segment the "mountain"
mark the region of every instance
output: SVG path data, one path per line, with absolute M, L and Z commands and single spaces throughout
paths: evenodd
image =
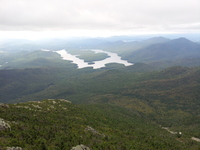
M 23 39 L 7 39 L 1 40 L 0 38 L 0 51 L 15 52 L 19 51 L 23 51 L 26 50 L 24 51 L 36 50 L 38 49 L 38 45 L 34 42 L 36 41 L 34 41 Z
M 61 99 L 46 99 L 48 100 L 11 104 L 1 104 L 0 107 L 0 149 L 6 149 L 6 147 L 19 147 L 30 150 L 61 149 L 71 149 L 77 145 L 83 144 L 92 149 L 104 150 L 107 149 L 119 150 L 142 149 L 140 150 L 151 149 L 157 150 L 164 149 L 180 149 L 184 150 L 189 149 L 194 149 L 200 145 L 193 142 L 190 138 L 185 135 L 178 138 L 178 135 L 173 135 L 158 125 L 149 120 L 145 120 L 141 115 L 134 114 L 132 110 L 112 105 L 96 105 L 76 105 L 67 100 Z
M 150 118 L 153 116 L 154 120 L 161 124 L 168 126 L 171 125 L 181 126 L 180 122 L 176 120 L 178 115 L 182 121 L 188 122 L 188 115 L 192 118 L 198 118 L 200 108 L 198 97 L 200 97 L 199 93 L 200 85 L 199 67 L 190 68 L 188 67 L 171 67 L 163 70 L 157 71 L 145 64 L 137 64 L 132 66 L 115 69 L 104 69 L 96 70 L 89 68 L 77 70 L 72 68 L 66 68 L 62 67 L 58 68 L 34 68 L 26 69 L 4 70 L 0 70 L 0 100 L 4 103 L 12 103 L 30 101 L 37 101 L 50 98 L 57 99 L 68 99 L 73 102 L 79 104 L 88 104 L 95 103 L 112 104 L 132 109 Z M 197 135 L 200 133 L 195 130 Z M 169 114 L 173 111 L 173 115 Z
M 118 52 L 123 58 L 127 58 L 135 64 L 130 66 L 119 65 L 115 63 L 107 64 L 105 68 L 97 69 L 87 68 L 79 69 L 69 61 L 62 60 L 58 54 L 50 51 L 33 50 L 29 51 L 1 51 L 0 62 L 0 149 L 9 149 L 5 147 L 21 147 L 29 150 L 42 149 L 71 149 L 76 146 L 80 148 L 82 144 L 91 149 L 118 149 L 122 150 L 137 149 L 185 149 L 198 150 L 200 146 L 197 141 L 200 139 L 200 121 L 199 117 L 200 111 L 200 88 L 199 45 L 184 38 L 172 40 L 161 37 L 136 41 L 130 39 L 114 41 L 112 40 L 120 37 L 114 37 L 113 39 L 107 40 L 99 38 L 95 39 L 74 39 L 69 41 L 61 40 L 48 40 L 38 44 L 44 46 L 51 42 L 48 48 L 56 49 L 62 47 L 69 48 L 69 52 L 74 54 L 81 58 L 86 58 L 86 61 L 93 61 L 94 56 L 100 59 L 106 58 L 105 55 L 95 55 L 89 52 L 81 51 L 79 46 L 81 45 L 85 48 L 102 48 L 108 51 Z M 184 65 L 192 67 L 183 67 Z M 173 66 L 177 64 L 181 66 Z
M 142 44 L 149 45 L 161 43 L 164 43 L 170 41 L 170 39 L 168 38 L 163 37 L 159 36 L 160 37 L 155 37 L 147 39 L 148 40 L 141 41 Z
M 100 48 L 108 51 L 117 53 L 124 58 L 124 56 L 128 53 L 129 55 L 129 53 L 137 50 L 148 46 L 154 44 L 166 42 L 170 40 L 170 39 L 162 37 L 153 37 L 155 38 L 151 38 L 146 40 L 139 41 L 135 40 L 126 40 L 112 41 L 108 41 L 107 43 L 95 45 L 97 46 L 94 48 Z
M 131 37 L 127 38 L 122 36 L 123 37 L 103 38 L 88 38 L 56 39 L 51 39 L 35 41 L 13 40 L 3 44 L 1 44 L 0 49 L 1 54 L 0 59 L 0 65 L 6 67 L 9 65 L 4 63 L 8 62 L 15 67 L 26 65 L 24 66 L 28 67 L 29 66 L 24 64 L 29 64 L 33 63 L 28 61 L 35 61 L 32 59 L 36 59 L 46 58 L 46 56 L 38 51 L 44 48 L 46 49 L 55 50 L 65 49 L 71 53 L 76 55 L 80 55 L 82 49 L 102 49 L 107 51 L 116 53 L 122 57 L 122 59 L 128 60 L 129 62 L 136 63 L 138 62 L 143 63 L 147 63 L 153 66 L 160 68 L 164 68 L 175 65 L 190 66 L 196 66 L 200 65 L 199 53 L 200 45 L 184 38 L 182 38 L 171 40 L 167 38 L 160 36 L 143 40 L 137 40 L 133 37 L 132 39 Z M 56 58 L 56 60 L 60 58 L 55 54 L 51 54 L 51 60 Z M 26 55 L 31 55 L 30 59 L 27 58 Z M 89 60 L 93 60 L 91 56 L 90 56 Z M 49 56 L 46 62 L 49 61 L 50 57 Z M 13 63 L 10 62 L 16 59 Z M 89 58 L 88 57 L 84 55 L 85 58 Z M 11 68 L 9 64 L 10 69 Z
M 183 59 L 192 59 L 190 58 L 199 59 L 200 57 L 200 45 L 184 38 L 180 38 L 178 39 L 177 39 L 162 43 L 151 45 L 147 47 L 133 52 L 128 56 L 126 58 L 131 61 L 140 62 L 144 62 L 149 63 L 163 61 L 175 61 Z

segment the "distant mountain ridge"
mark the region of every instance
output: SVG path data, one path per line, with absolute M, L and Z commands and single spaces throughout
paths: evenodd
M 171 40 L 163 43 L 155 44 L 149 46 L 145 48 L 143 48 L 133 52 L 126 57 L 127 59 L 131 61 L 142 62 L 146 62 L 146 63 L 158 61 L 173 61 L 181 59 L 187 59 L 196 58 L 200 58 L 200 45 L 189 40 L 185 38 L 179 38 L 177 39 Z
M 159 36 L 160 37 L 155 37 L 142 41 L 142 43 L 147 43 L 145 44 L 149 43 L 147 44 L 153 44 L 162 43 L 170 41 L 170 39 L 168 38 L 163 37 Z
M 140 39 L 132 38 L 120 37 L 112 40 L 108 38 L 88 38 L 66 39 L 53 39 L 37 41 L 17 40 L 11 40 L 6 43 L 0 43 L 0 50 L 2 55 L 0 55 L 0 63 L 1 67 L 0 69 L 4 68 L 27 67 L 38 67 L 37 64 L 41 66 L 48 66 L 48 62 L 52 65 L 58 66 L 65 62 L 60 59 L 60 56 L 54 54 L 46 53 L 39 51 L 43 48 L 51 50 L 57 50 L 64 49 L 72 53 L 76 52 L 76 51 L 80 52 L 84 49 L 100 49 L 111 52 L 117 53 L 122 59 L 127 60 L 132 63 L 146 63 L 154 66 L 160 68 L 165 68 L 176 65 L 187 66 L 200 66 L 200 44 L 191 41 L 185 38 L 180 38 L 172 40 L 158 35 L 158 37 Z M 48 59 L 46 62 L 38 64 L 37 61 L 43 59 L 43 58 Z M 76 55 L 80 55 L 78 52 Z M 56 63 L 59 61 L 59 64 Z

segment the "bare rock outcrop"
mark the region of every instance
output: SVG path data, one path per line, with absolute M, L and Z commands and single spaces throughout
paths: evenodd
M 0 103 L 0 107 L 5 108 L 9 108 L 9 105 L 2 103 Z
M 11 128 L 9 124 L 4 121 L 4 119 L 0 118 L 0 130 L 11 130 Z
M 200 142 L 200 139 L 195 137 L 190 138 L 195 141 Z
M 90 131 L 91 132 L 95 135 L 102 136 L 100 137 L 105 137 L 105 135 L 100 133 L 96 130 L 90 126 L 88 126 L 84 129 L 87 131 Z
M 24 150 L 20 147 L 7 147 L 7 149 L 5 150 Z
M 71 150 L 92 150 L 86 146 L 82 144 L 81 145 L 77 145 L 77 146 L 72 148 Z

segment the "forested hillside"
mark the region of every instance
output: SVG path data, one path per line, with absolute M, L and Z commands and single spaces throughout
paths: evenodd
M 26 150 L 44 149 L 53 150 L 61 150 L 70 149 L 77 145 L 83 144 L 93 150 L 109 150 L 156 149 L 199 150 L 200 144 L 200 63 L 200 45 L 184 38 L 174 39 L 159 37 L 137 41 L 130 38 L 123 40 L 118 37 L 109 38 L 83 39 L 67 41 L 63 40 L 53 40 L 41 42 L 20 41 L 16 47 L 16 43 L 1 45 L 0 50 L 0 144 L 0 149 L 6 149 L 6 147 L 21 147 Z M 98 69 L 94 69 L 90 66 L 85 68 L 79 69 L 77 65 L 68 60 L 64 60 L 55 50 L 65 49 L 72 55 L 82 59 L 87 63 L 92 64 L 96 61 L 100 61 L 112 57 L 105 53 L 96 53 L 90 50 L 91 48 L 102 49 L 108 52 L 114 52 L 126 60 L 132 63 L 129 67 L 115 62 L 111 62 Z M 51 50 L 42 49 L 43 46 Z
M 154 150 L 157 149 L 186 149 L 198 149 L 199 143 L 192 141 L 188 136 L 184 135 L 181 137 L 171 134 L 167 131 L 156 124 L 149 120 L 145 120 L 141 115 L 135 114 L 133 110 L 107 104 L 85 105 L 75 105 L 68 101 L 62 99 L 58 100 L 48 99 L 50 100 L 46 100 L 35 102 L 30 102 L 5 105 L 0 105 L 0 118 L 9 125 L 7 128 L 1 128 L 0 133 L 0 149 L 7 147 L 20 147 L 26 150 L 44 150 L 46 149 L 51 150 L 55 149 L 60 150 L 69 150 L 76 145 L 83 144 L 94 150 L 103 150 L 107 149 L 114 150 L 122 150 L 139 149 L 143 150 L 150 149 Z
M 187 66 L 199 66 L 200 64 L 200 45 L 189 40 L 185 38 L 179 38 L 177 39 L 176 39 L 160 43 L 152 44 L 147 46 L 125 54 L 124 58 L 125 58 L 130 61 L 139 62 L 143 62 L 154 65 L 155 66 L 163 67 L 176 65 Z
M 50 98 L 57 99 L 67 99 L 78 104 L 110 104 L 131 109 L 131 110 L 147 119 L 154 121 L 158 125 L 170 127 L 176 130 L 184 131 L 186 135 L 200 137 L 200 128 L 199 116 L 198 116 L 200 108 L 199 95 L 200 84 L 199 67 L 190 68 L 188 67 L 173 67 L 158 71 L 150 71 L 147 66 L 141 64 L 137 64 L 129 67 L 115 69 L 101 70 L 96 70 L 89 68 L 79 70 L 59 68 L 38 68 L 15 70 L 0 70 L 1 89 L 0 87 L 1 95 L 1 102 L 6 103 L 13 103 L 25 101 L 39 101 Z M 137 68 L 143 68 L 141 70 Z

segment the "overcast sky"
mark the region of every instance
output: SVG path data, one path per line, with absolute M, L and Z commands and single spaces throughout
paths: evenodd
M 12 37 L 14 38 L 18 37 L 33 38 L 47 36 L 47 37 L 60 36 L 105 36 L 125 34 L 162 33 L 184 32 L 195 33 L 200 33 L 200 0 L 0 0 L 0 37 Z

